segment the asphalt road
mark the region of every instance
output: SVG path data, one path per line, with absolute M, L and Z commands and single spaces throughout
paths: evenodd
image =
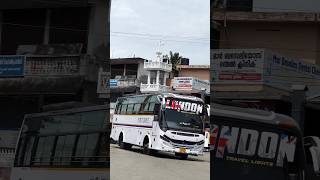
M 209 180 L 210 178 L 209 167 L 210 169 L 210 157 L 208 151 L 202 156 L 191 156 L 186 160 L 181 160 L 173 155 L 161 153 L 151 156 L 146 155 L 142 154 L 142 150 L 139 148 L 134 148 L 131 150 L 125 150 L 121 149 L 116 145 L 112 144 L 110 145 L 111 175 L 111 179 L 114 180 L 181 180 Z

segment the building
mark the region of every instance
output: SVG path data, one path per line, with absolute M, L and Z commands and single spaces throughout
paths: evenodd
M 34 1 L 2 0 L 0 4 L 0 104 L 1 111 L 0 116 L 2 117 L 1 126 L 4 129 L 16 129 L 20 127 L 25 114 L 39 112 L 43 105 L 68 101 L 79 101 L 88 102 L 99 104 L 105 102 L 97 97 L 97 82 L 99 69 L 106 71 L 109 67 L 109 30 L 110 0 L 75 0 L 56 1 L 52 0 L 42 1 Z
M 310 63 L 320 64 L 320 55 L 318 50 L 320 47 L 320 36 L 319 29 L 320 25 L 319 14 L 311 12 L 307 12 L 315 8 L 314 4 L 300 1 L 280 1 L 282 2 L 255 0 L 250 1 L 244 0 L 226 0 L 226 9 L 216 7 L 212 13 L 212 19 L 214 22 L 212 28 L 212 42 L 211 47 L 224 49 L 229 48 L 267 48 L 278 52 L 288 57 L 298 58 Z M 295 8 L 300 7 L 303 11 Z M 319 6 L 316 12 L 320 11 Z M 284 3 L 287 7 L 282 7 Z
M 177 65 L 178 72 L 178 76 L 181 77 L 194 77 L 200 80 L 209 81 L 210 79 L 210 65 Z
M 320 25 L 319 16 L 315 11 L 319 12 L 319 6 L 315 6 L 309 1 L 286 1 L 238 0 L 214 1 L 214 6 L 211 15 L 212 22 L 211 27 L 211 63 L 213 66 L 211 73 L 211 93 L 213 96 L 212 100 L 230 100 L 246 104 L 250 107 L 271 110 L 281 113 L 293 116 L 300 124 L 305 131 L 306 135 L 320 135 L 318 131 L 311 125 L 318 120 L 314 118 L 319 110 L 319 106 L 317 90 L 317 84 L 320 83 L 318 76 L 318 66 L 320 62 L 319 50 L 320 38 L 319 29 Z M 297 93 L 296 87 L 305 85 L 309 86 L 308 90 L 304 96 L 305 87 Z M 296 9 L 298 6 L 302 10 Z
M 122 96 L 125 94 L 135 94 L 140 92 L 140 83 L 143 82 L 147 83 L 147 72 L 144 68 L 144 62 L 148 61 L 148 60 L 141 58 L 119 58 L 115 59 L 110 59 L 111 67 L 110 88 L 111 98 L 110 102 L 115 102 L 117 98 Z

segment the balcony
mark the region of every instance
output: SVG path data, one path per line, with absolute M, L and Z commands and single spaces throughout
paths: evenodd
M 163 92 L 167 92 L 169 88 L 168 87 L 168 86 L 157 84 L 142 84 L 141 83 L 140 88 L 141 93 L 148 93 Z
M 0 94 L 46 94 L 50 93 L 69 94 L 74 94 L 78 92 L 84 81 L 90 81 L 92 82 L 97 81 L 97 69 L 93 64 L 92 60 L 90 56 L 82 55 L 62 55 L 58 56 L 44 55 L 10 56 L 2 55 L 0 58 Z
M 25 60 L 24 75 L 25 76 L 69 76 L 80 75 L 81 70 L 80 68 L 84 66 L 82 65 L 81 67 L 81 60 L 85 60 L 79 55 L 74 55 L 76 56 L 27 56 Z
M 162 62 L 144 62 L 144 69 L 147 70 L 158 70 L 162 71 L 171 72 L 172 70 L 172 64 L 170 64 Z
M 110 88 L 120 88 L 135 87 L 137 86 L 137 80 L 135 79 L 110 79 Z

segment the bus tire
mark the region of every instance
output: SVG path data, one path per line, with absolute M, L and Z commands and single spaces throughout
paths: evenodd
M 145 137 L 143 143 L 143 154 L 150 155 L 151 153 L 151 151 L 149 147 L 149 138 L 147 137 Z
M 186 160 L 188 158 L 188 154 L 179 153 L 175 153 L 175 156 L 177 156 L 181 159 Z
M 121 149 L 125 149 L 125 143 L 123 141 L 123 135 L 121 132 L 118 140 L 118 144 Z

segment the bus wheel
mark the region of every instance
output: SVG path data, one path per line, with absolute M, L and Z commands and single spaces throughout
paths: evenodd
M 120 148 L 128 150 L 132 147 L 132 145 L 127 143 L 123 142 L 123 134 L 121 133 L 120 137 L 119 135 L 119 139 L 118 143 L 120 147 Z
M 179 153 L 175 153 L 175 156 L 177 156 L 181 159 L 186 160 L 188 158 L 188 154 Z
M 123 134 L 121 133 L 118 140 L 118 144 L 121 149 L 124 149 L 125 147 L 125 143 L 123 141 Z
M 150 155 L 150 151 L 151 152 L 149 148 L 149 139 L 147 138 L 145 138 L 143 142 L 143 153 L 149 155 Z

